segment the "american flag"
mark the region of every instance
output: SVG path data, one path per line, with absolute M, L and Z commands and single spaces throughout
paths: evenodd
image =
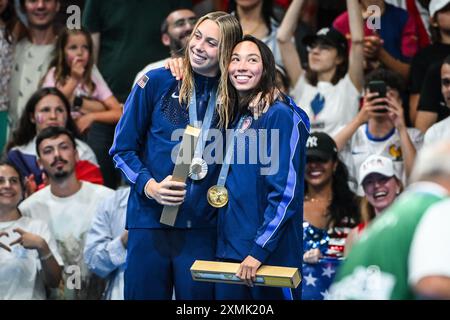
M 326 300 L 329 296 L 329 292 L 328 290 L 334 279 L 338 267 L 343 260 L 342 258 L 326 257 L 319 260 L 319 262 L 315 264 L 303 263 L 302 270 L 302 300 Z
M 144 88 L 146 84 L 149 79 L 147 75 L 146 77 L 145 73 L 139 80 L 137 83 L 139 87 L 140 86 L 143 89 Z

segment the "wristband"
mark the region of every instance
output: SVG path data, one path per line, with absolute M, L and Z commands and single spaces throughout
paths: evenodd
M 43 257 L 39 257 L 39 260 L 43 261 L 47 260 L 53 256 L 52 252 L 50 251 L 48 254 Z

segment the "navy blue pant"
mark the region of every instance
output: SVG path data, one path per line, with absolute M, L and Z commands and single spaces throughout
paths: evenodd
M 191 266 L 195 260 L 214 260 L 216 245 L 216 228 L 209 229 L 129 229 L 127 252 L 127 259 L 124 278 L 125 289 L 124 296 L 126 300 L 167 300 L 172 298 L 173 288 L 175 288 L 176 299 L 189 300 L 205 300 L 214 299 L 214 285 L 210 283 L 193 281 L 190 271 Z
M 256 286 L 250 287 L 246 285 L 238 284 L 234 284 L 216 283 L 215 290 L 215 298 L 218 300 L 301 300 L 301 284 L 296 289 L 264 286 Z M 226 260 L 226 262 L 231 262 L 240 263 L 240 261 L 236 261 Z

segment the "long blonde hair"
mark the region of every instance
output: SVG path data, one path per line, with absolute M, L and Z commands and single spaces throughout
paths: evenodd
M 195 32 L 200 24 L 206 20 L 213 20 L 219 27 L 220 32 L 219 49 L 219 62 L 220 78 L 218 88 L 218 98 L 216 108 L 219 118 L 219 127 L 227 127 L 229 122 L 232 117 L 232 106 L 229 105 L 227 98 L 229 95 L 227 85 L 228 72 L 227 72 L 233 48 L 236 42 L 242 38 L 242 29 L 237 19 L 232 15 L 225 12 L 217 11 L 205 15 L 199 19 L 194 28 L 188 41 L 188 44 L 194 36 Z M 194 89 L 194 81 L 193 70 L 189 58 L 189 45 L 187 45 L 185 50 L 184 61 L 183 79 L 180 91 L 179 98 L 180 104 L 186 104 L 188 107 L 191 94 Z

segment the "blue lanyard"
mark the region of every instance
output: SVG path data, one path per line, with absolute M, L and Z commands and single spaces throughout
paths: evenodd
M 215 107 L 217 96 L 217 86 L 214 86 L 210 94 L 207 109 L 205 113 L 204 120 L 201 126 L 200 140 L 197 144 L 194 154 L 194 158 L 202 158 L 203 150 L 205 146 L 209 130 L 210 129 Z M 190 125 L 197 128 L 200 127 L 201 121 L 198 120 L 195 87 L 193 93 L 190 100 L 189 107 L 189 121 Z
M 235 142 L 238 131 L 241 129 L 243 122 L 246 117 L 247 116 L 242 116 L 240 119 L 236 128 L 233 132 L 233 136 L 232 136 L 230 145 L 227 146 L 227 149 L 223 165 L 222 165 L 218 180 L 217 185 L 223 187 L 225 184 L 229 170 L 230 166 L 231 159 L 233 155 L 234 151 Z

